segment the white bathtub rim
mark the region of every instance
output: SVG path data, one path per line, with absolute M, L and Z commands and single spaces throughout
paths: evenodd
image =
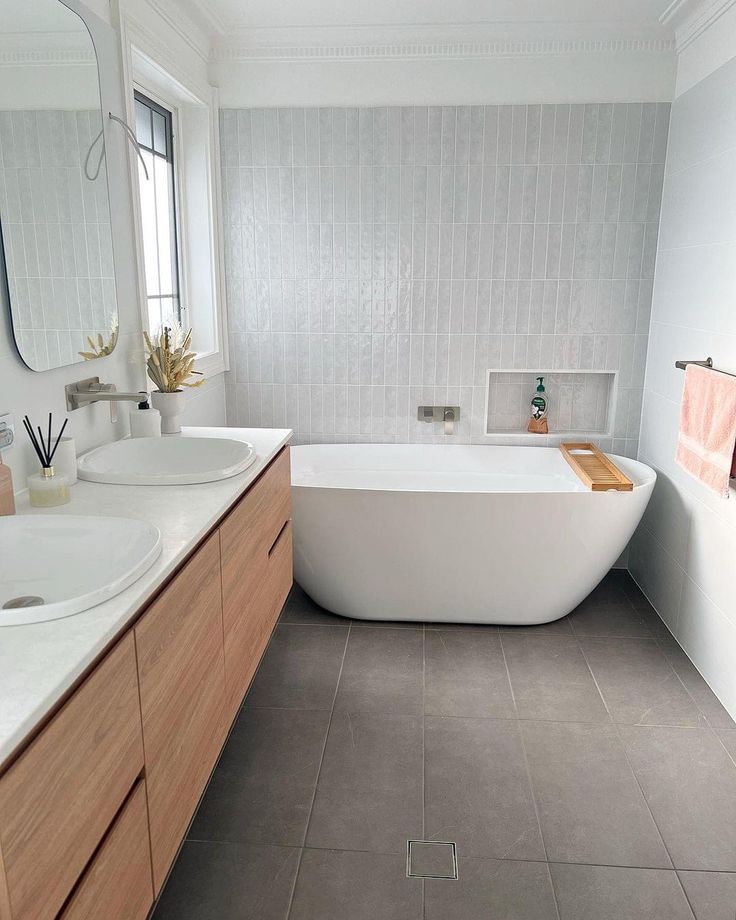
M 427 494 L 447 493 L 452 494 L 509 494 L 524 495 L 545 493 L 577 495 L 609 495 L 620 491 L 614 489 L 596 492 L 585 486 L 555 447 L 478 445 L 366 444 L 343 444 L 295 445 L 291 447 L 292 472 L 292 488 L 336 490 L 361 492 L 366 491 Z M 335 448 L 334 453 L 343 452 L 347 448 L 358 455 L 363 449 L 375 454 L 379 448 L 387 453 L 398 448 L 449 452 L 473 450 L 543 452 L 549 461 L 555 455 L 563 465 L 557 472 L 532 474 L 542 479 L 561 480 L 570 488 L 560 489 L 528 488 L 479 488 L 477 483 L 449 488 L 431 487 L 410 484 L 396 485 L 370 481 L 371 474 L 393 472 L 407 474 L 436 473 L 453 474 L 460 478 L 464 475 L 479 476 L 503 476 L 523 478 L 524 474 L 501 472 L 491 469 L 480 471 L 441 468 L 426 470 L 401 469 L 379 470 L 366 463 L 359 467 L 346 467 L 323 470 L 325 474 L 348 471 L 366 476 L 366 482 L 359 485 L 343 485 L 338 482 L 311 482 L 306 477 L 313 467 L 305 465 L 302 458 L 313 454 L 317 456 L 326 449 Z M 633 481 L 633 491 L 652 489 L 657 479 L 657 471 L 641 461 L 608 452 L 607 456 Z M 630 495 L 631 491 L 620 494 Z

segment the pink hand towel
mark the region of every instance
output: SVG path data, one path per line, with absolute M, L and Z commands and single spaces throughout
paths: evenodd
M 724 498 L 729 497 L 729 478 L 736 466 L 734 459 L 736 440 L 736 378 L 701 366 L 690 364 L 686 369 L 680 419 L 680 427 L 675 461 L 685 470 Z

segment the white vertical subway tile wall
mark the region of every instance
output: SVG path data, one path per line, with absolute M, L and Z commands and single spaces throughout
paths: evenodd
M 599 428 L 590 431 L 605 448 L 636 456 L 670 105 L 622 104 L 222 110 L 221 121 L 226 273 L 232 365 L 226 389 L 230 424 L 291 426 L 298 442 L 405 442 L 446 440 L 440 426 L 416 421 L 418 404 L 460 405 L 462 417 L 451 442 L 515 443 L 514 429 L 487 437 L 487 370 L 603 370 L 618 373 L 614 415 L 605 438 Z M 573 418 L 573 403 L 557 407 L 558 418 Z M 570 385 L 562 398 L 572 401 L 577 388 Z
M 102 126 L 100 110 L 0 110 L 0 212 L 2 216 L 2 234 L 15 328 L 20 349 L 37 371 L 81 361 L 78 352 L 90 349 L 85 338 L 91 333 L 109 330 L 117 312 L 110 217 L 104 160 L 97 181 L 87 181 L 83 171 L 86 153 Z M 96 168 L 96 156 L 92 156 L 91 169 Z

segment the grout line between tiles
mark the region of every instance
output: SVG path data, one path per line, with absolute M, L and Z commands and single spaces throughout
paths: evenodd
M 652 810 L 630 758 L 621 734 L 618 723 L 611 720 L 612 724 L 628 766 L 635 781 L 655 827 L 660 838 L 673 870 L 675 869 L 674 861 L 670 852 L 658 823 Z M 581 651 L 587 667 L 602 699 L 607 712 L 611 715 L 608 706 L 591 667 L 584 650 L 581 645 Z
M 545 863 L 548 863 L 548 850 L 540 819 L 536 793 L 534 787 L 527 752 L 521 727 L 521 721 L 518 717 L 518 712 L 513 685 L 505 653 L 501 631 L 499 630 L 498 635 L 508 683 L 512 697 L 512 701 L 517 717 L 516 723 L 524 760 L 526 775 L 534 809 L 545 857 Z M 553 894 L 557 918 L 560 920 L 560 911 L 549 865 L 547 865 L 547 872 Z
M 612 724 L 649 728 L 663 728 L 685 730 L 694 730 L 700 726 L 663 723 L 616 722 L 585 719 L 547 719 L 535 717 L 514 717 L 471 715 L 455 715 L 438 712 L 426 712 L 423 717 L 428 718 L 479 721 L 560 724 L 608 725 Z M 297 711 L 310 712 L 327 712 L 332 711 L 326 708 L 284 707 L 247 705 L 242 708 L 254 710 L 269 710 L 293 712 Z M 379 715 L 403 714 L 402 715 L 421 717 L 422 713 L 415 711 L 395 709 L 378 710 L 373 707 L 366 710 L 351 706 L 351 712 L 367 712 Z
M 320 776 L 334 713 L 334 709 L 346 656 L 350 635 L 350 626 L 346 638 L 332 702 L 328 724 L 320 756 L 319 764 L 309 808 L 309 812 L 292 887 L 287 910 L 287 920 L 291 914 L 296 889 L 312 816 Z
M 715 875 L 726 875 L 736 877 L 736 871 L 717 869 L 703 869 L 699 867 L 677 869 L 651 865 L 626 865 L 618 863 L 585 862 L 577 861 L 530 859 L 531 858 L 484 855 L 466 855 L 463 859 L 467 861 L 491 861 L 553 866 L 557 865 L 639 870 L 663 872 L 669 873 L 694 872 Z M 405 863 L 406 856 L 405 851 L 372 850 L 341 847 L 307 846 L 280 844 L 250 844 L 246 842 L 242 845 L 259 846 L 276 849 L 299 850 L 312 850 L 322 852 L 338 852 L 395 857 Z M 197 838 L 187 838 L 186 842 L 202 845 L 238 845 L 237 841 L 222 841 L 204 840 Z

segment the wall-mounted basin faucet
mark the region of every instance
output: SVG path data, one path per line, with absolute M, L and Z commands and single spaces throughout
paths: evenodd
M 419 421 L 430 422 L 434 421 L 443 423 L 445 435 L 453 435 L 455 432 L 455 424 L 459 420 L 460 412 L 460 407 L 454 406 L 419 406 L 417 416 Z
M 93 377 L 67 385 L 65 389 L 67 410 L 72 411 L 95 402 L 101 401 L 110 402 L 110 417 L 112 422 L 117 421 L 117 403 L 123 401 L 140 402 L 147 397 L 145 391 L 137 392 L 118 392 L 114 384 L 101 383 L 98 377 Z

